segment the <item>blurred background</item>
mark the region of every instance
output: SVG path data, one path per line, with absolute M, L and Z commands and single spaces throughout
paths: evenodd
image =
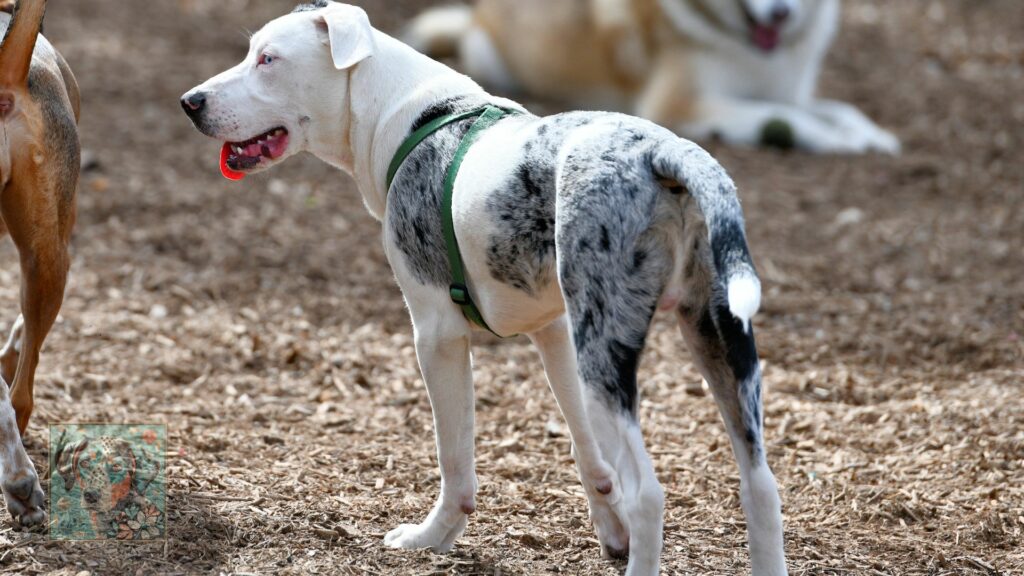
M 381 543 L 384 531 L 425 514 L 438 491 L 430 411 L 414 358 L 410 324 L 381 247 L 379 225 L 366 214 L 352 180 L 311 158 L 298 158 L 273 172 L 232 185 L 218 175 L 219 144 L 196 133 L 180 110 L 179 95 L 245 56 L 248 31 L 292 9 L 290 0 L 51 0 L 45 33 L 71 64 L 83 91 L 81 135 L 85 153 L 70 289 L 60 319 L 44 349 L 36 389 L 36 416 L 26 438 L 31 457 L 46 476 L 46 424 L 61 422 L 167 422 L 169 429 L 169 540 L 153 545 L 60 544 L 0 527 L 0 574 L 270 573 L 293 574 L 617 574 L 623 566 L 601 561 L 557 411 L 527 340 L 498 341 L 481 337 L 477 351 L 479 508 L 454 555 L 388 551 Z M 1024 189 L 1024 6 L 1017 0 L 845 1 L 841 33 L 822 74 L 821 94 L 853 103 L 901 138 L 902 156 L 827 157 L 709 145 L 739 184 L 752 248 L 766 289 L 757 324 L 764 365 L 769 457 L 782 488 L 792 574 L 1009 574 L 1024 571 Z M 670 319 L 658 317 L 641 373 L 645 433 L 667 495 L 665 574 L 735 574 L 747 570 L 746 535 L 737 495 L 738 481 L 725 431 Z M 392 32 L 433 1 L 362 1 L 376 27 Z M 0 325 L 16 318 L 19 270 L 14 248 L 6 241 L 1 248 Z M 558 112 L 543 102 L 527 102 L 536 112 Z

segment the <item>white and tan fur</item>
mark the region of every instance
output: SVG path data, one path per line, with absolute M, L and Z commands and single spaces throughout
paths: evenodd
M 556 100 L 577 108 L 622 110 L 651 120 L 689 138 L 703 140 L 718 138 L 730 144 L 755 146 L 762 143 L 765 125 L 776 119 L 790 125 L 795 146 L 814 153 L 899 152 L 899 141 L 850 104 L 818 98 L 815 93 L 822 64 L 836 34 L 840 15 L 839 0 L 478 0 L 474 6 L 454 6 L 427 11 L 409 25 L 402 39 L 423 52 L 436 57 L 457 56 L 461 68 L 484 85 L 497 90 Z M 766 48 L 753 42 L 754 26 L 768 27 L 778 36 L 776 45 Z
M 664 495 L 639 427 L 636 367 L 656 307 L 673 311 L 720 404 L 741 472 L 741 502 L 748 518 L 752 568 L 757 576 L 785 575 L 780 499 L 765 458 L 760 378 L 751 322 L 760 300 L 760 287 L 747 248 L 736 188 L 719 164 L 700 148 L 647 121 L 618 114 L 572 113 L 545 118 L 534 117 L 513 102 L 488 95 L 474 82 L 371 27 L 362 9 L 322 0 L 272 22 L 252 37 L 249 54 L 239 65 L 194 88 L 183 97 L 183 106 L 199 131 L 229 145 L 286 128 L 291 142 L 283 156 L 262 158 L 249 172 L 265 170 L 300 152 L 308 152 L 352 175 L 371 214 L 384 223 L 384 248 L 412 316 L 417 355 L 433 411 L 441 482 L 439 500 L 421 523 L 398 526 L 384 538 L 391 547 L 451 550 L 475 510 L 474 401 L 471 362 L 472 326 L 449 297 L 450 270 L 445 259 L 436 205 L 444 170 L 466 124 L 455 123 L 437 131 L 406 159 L 389 190 L 385 176 L 395 153 L 417 124 L 460 107 L 490 104 L 520 111 L 489 129 L 469 151 L 455 185 L 453 217 L 473 298 L 495 332 L 527 334 L 540 352 L 551 389 L 567 423 L 578 468 L 600 543 L 606 555 L 629 555 L 628 576 L 658 575 L 663 541 Z M 533 228 L 523 233 L 505 226 Z

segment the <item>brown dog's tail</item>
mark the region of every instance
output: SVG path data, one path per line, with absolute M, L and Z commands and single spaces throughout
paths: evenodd
M 24 86 L 27 81 L 32 56 L 41 26 L 45 10 L 45 0 L 20 0 L 14 11 L 12 21 L 0 47 L 0 87 Z

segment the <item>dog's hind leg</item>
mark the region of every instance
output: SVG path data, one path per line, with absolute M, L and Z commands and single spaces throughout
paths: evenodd
M 604 262 L 576 241 L 576 252 L 570 257 L 560 257 L 560 279 L 567 304 L 586 410 L 603 460 L 612 470 L 612 485 L 607 494 L 598 494 L 598 506 L 592 508 L 606 554 L 629 553 L 629 562 L 626 574 L 630 576 L 658 574 L 663 535 L 664 494 L 644 445 L 637 414 L 638 404 L 637 370 L 649 326 L 660 296 L 662 280 L 640 270 L 627 270 L 634 265 L 659 267 L 641 246 L 612 258 L 628 262 L 627 266 Z M 615 529 L 616 518 L 626 531 L 626 547 L 611 548 L 622 536 L 606 533 Z M 569 224 L 565 228 L 574 228 L 581 232 L 579 239 L 589 236 L 585 228 Z M 567 238 L 572 233 L 560 233 L 560 241 L 573 242 Z
M 61 309 L 70 261 L 68 246 L 74 215 L 74 183 L 70 184 L 70 197 L 59 191 L 47 192 L 29 190 L 27 185 L 37 184 L 17 182 L 8 187 L 0 203 L 4 219 L 19 252 L 22 273 L 21 304 L 23 320 L 20 351 L 15 344 L 17 360 L 11 398 L 17 417 L 19 431 L 24 434 L 33 411 L 34 379 L 41 348 Z
M 651 180 L 634 180 L 635 168 L 617 154 L 589 148 L 578 158 L 566 157 L 559 182 L 556 242 L 560 283 L 566 304 L 588 415 L 603 458 L 613 470 L 613 488 L 605 497 L 628 531 L 628 576 L 657 575 L 663 543 L 664 494 L 644 445 L 637 414 L 639 402 L 637 371 L 650 323 L 673 269 L 673 253 L 659 232 L 658 214 L 671 214 L 662 203 L 659 187 Z
M 572 453 L 589 503 L 591 519 L 606 557 L 624 557 L 628 550 L 629 534 L 612 505 L 614 482 L 614 472 L 603 458 L 583 400 L 584 392 L 580 385 L 577 368 L 576 353 L 571 341 L 567 319 L 563 317 L 530 336 L 540 353 L 549 384 L 569 429 L 572 445 Z
M 686 256 L 690 259 L 685 266 L 685 299 L 678 312 L 682 332 L 699 368 L 710 386 L 729 434 L 741 477 L 740 498 L 747 521 L 752 571 L 755 576 L 782 576 L 787 573 L 784 559 L 781 504 L 775 479 L 766 461 L 763 432 L 761 373 L 750 318 L 737 318 L 726 302 L 727 298 L 717 286 L 706 246 L 701 242 L 698 249 Z M 695 241 L 691 236 L 688 245 Z
M 461 312 L 451 301 L 447 292 L 436 288 L 422 286 L 406 291 L 406 298 L 414 323 L 416 352 L 432 406 L 438 458 L 441 474 L 441 493 L 433 509 L 421 524 L 399 526 L 385 535 L 385 543 L 390 547 L 412 549 L 429 548 L 438 552 L 448 552 L 467 526 L 468 516 L 474 512 L 477 487 L 474 458 L 474 403 L 470 351 L 471 329 Z M 402 282 L 402 270 L 396 266 L 396 274 Z

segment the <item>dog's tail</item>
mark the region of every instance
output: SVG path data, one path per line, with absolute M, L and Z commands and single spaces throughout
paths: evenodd
M 458 56 L 460 42 L 473 25 L 473 8 L 466 5 L 451 5 L 428 10 L 411 21 L 401 35 L 402 41 L 422 53 L 434 58 L 449 58 Z
M 745 234 L 743 216 L 735 185 L 722 166 L 704 150 L 691 142 L 680 139 L 670 139 L 655 150 L 652 157 L 652 167 L 656 176 L 671 186 L 677 183 L 692 195 L 704 216 L 716 274 L 725 289 L 730 311 L 748 330 L 750 320 L 759 310 L 761 299 L 761 286 L 749 250 Z
M 45 10 L 45 0 L 20 0 L 17 4 L 9 27 L 0 47 L 0 87 L 26 86 L 32 56 L 41 27 Z

